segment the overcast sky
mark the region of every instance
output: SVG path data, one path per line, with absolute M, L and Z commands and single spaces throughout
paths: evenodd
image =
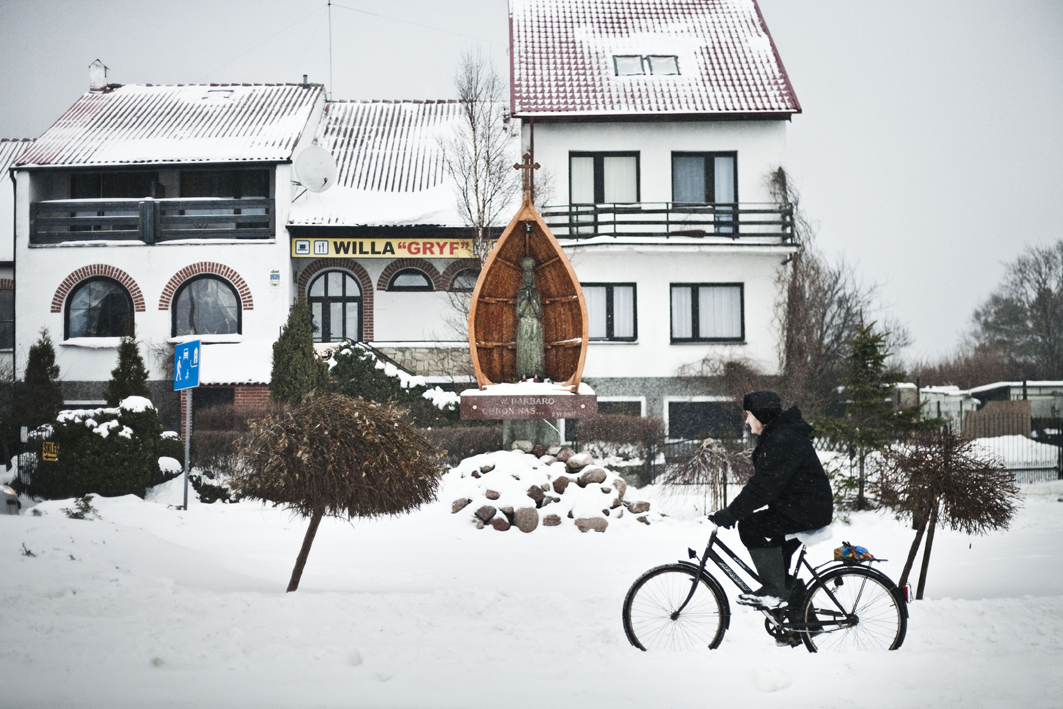
M 805 209 L 818 228 L 817 246 L 832 259 L 846 258 L 868 283 L 877 283 L 885 313 L 908 325 L 915 340 L 908 357 L 938 357 L 955 349 L 973 311 L 999 283 L 1005 265 L 1031 244 L 1050 244 L 1063 237 L 1063 219 L 1057 211 L 1063 192 L 1063 5 L 1059 0 L 916 0 L 868 2 L 849 0 L 761 0 L 761 7 L 804 110 L 789 127 L 787 166 L 802 193 Z M 0 137 L 37 137 L 88 87 L 88 64 L 100 57 L 115 83 L 293 82 L 308 74 L 338 98 L 450 98 L 454 65 L 463 50 L 478 48 L 503 70 L 507 68 L 507 0 L 343 0 L 331 8 L 332 39 L 330 71 L 327 3 L 314 0 L 188 0 L 166 3 L 137 0 L 0 0 Z

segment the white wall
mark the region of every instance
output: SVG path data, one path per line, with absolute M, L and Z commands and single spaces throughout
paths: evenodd
M 585 377 L 675 377 L 680 367 L 696 363 L 706 357 L 750 360 L 766 373 L 775 373 L 778 365 L 777 347 L 778 332 L 774 309 L 779 290 L 775 280 L 780 265 L 793 250 L 791 246 L 593 246 L 572 248 L 566 245 L 565 250 L 581 283 L 598 282 L 632 282 L 636 283 L 637 341 L 633 343 L 609 342 L 592 342 L 589 347 L 584 373 Z M 744 343 L 671 344 L 670 283 L 698 283 L 744 283 Z
M 63 343 L 64 312 L 51 313 L 52 298 L 64 280 L 77 269 L 94 264 L 106 264 L 125 271 L 137 283 L 145 298 L 145 312 L 135 312 L 137 332 L 151 380 L 166 377 L 147 351 L 150 344 L 164 344 L 171 338 L 171 310 L 159 310 L 160 297 L 167 282 L 184 267 L 204 261 L 218 263 L 233 269 L 244 279 L 251 293 L 253 308 L 242 312 L 242 335 L 215 338 L 204 336 L 204 342 L 213 339 L 240 341 L 255 339 L 275 340 L 286 319 L 293 296 L 288 232 L 285 228 L 289 206 L 290 165 L 277 166 L 275 191 L 284 196 L 276 201 L 276 238 L 270 241 L 194 240 L 146 245 L 141 242 L 73 242 L 56 245 L 29 245 L 30 176 L 20 170 L 18 184 L 15 253 L 19 277 L 16 283 L 16 367 L 23 372 L 29 348 L 38 338 L 41 327 L 47 328 L 55 345 L 62 379 L 73 381 L 108 381 L 117 360 L 117 338 L 108 338 L 95 343 Z M 270 273 L 275 269 L 281 273 L 280 287 L 270 287 Z
M 768 172 L 783 163 L 786 121 L 670 121 L 620 122 L 568 122 L 546 121 L 539 119 L 534 126 L 535 159 L 553 183 L 547 205 L 568 204 L 569 180 L 568 156 L 570 151 L 639 151 L 641 202 L 671 202 L 671 151 L 738 151 L 738 202 L 771 202 L 765 180 Z M 526 120 L 523 125 L 523 151 L 530 150 L 530 125 Z

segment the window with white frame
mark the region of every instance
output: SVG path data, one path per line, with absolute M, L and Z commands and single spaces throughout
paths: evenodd
M 671 342 L 740 342 L 744 340 L 744 284 L 671 284 Z
M 636 285 L 632 283 L 590 283 L 581 285 L 587 306 L 589 325 L 589 339 L 601 341 L 635 341 L 637 336 L 636 299 Z

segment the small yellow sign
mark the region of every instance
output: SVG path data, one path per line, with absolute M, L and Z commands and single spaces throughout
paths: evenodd
M 408 257 L 457 259 L 474 257 L 471 239 L 442 238 L 438 239 L 419 239 L 293 239 L 291 243 L 291 257 L 296 258 L 399 258 Z
M 58 451 L 58 444 L 51 441 L 44 441 L 42 448 L 42 459 L 45 461 L 53 462 L 57 461 Z

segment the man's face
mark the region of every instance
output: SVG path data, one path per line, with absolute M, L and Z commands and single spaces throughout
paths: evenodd
M 751 413 L 753 412 L 746 411 L 746 417 L 745 422 L 753 435 L 759 435 L 763 430 L 764 424 Z

